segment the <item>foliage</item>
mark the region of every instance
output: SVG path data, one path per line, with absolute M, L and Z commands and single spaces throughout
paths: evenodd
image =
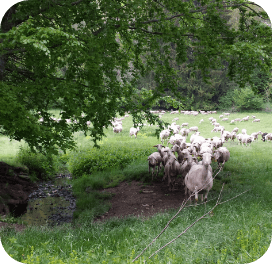
M 112 118 L 130 111 L 136 121 L 140 121 L 144 118 L 140 112 L 145 112 L 151 122 L 158 122 L 161 130 L 163 125 L 157 118 L 148 111 L 153 105 L 154 101 L 169 91 L 180 101 L 180 95 L 177 89 L 181 80 L 174 65 L 186 63 L 191 72 L 199 72 L 204 80 L 208 81 L 211 70 L 222 68 L 222 60 L 228 64 L 228 75 L 242 86 L 247 82 L 254 69 L 252 65 L 264 72 L 268 73 L 271 67 L 271 28 L 261 22 L 269 19 L 265 12 L 251 9 L 256 5 L 245 0 L 225 1 L 187 1 L 163 0 L 159 2 L 151 0 L 138 0 L 129 2 L 105 0 L 106 1 L 70 0 L 50 1 L 30 0 L 18 3 L 9 9 L 3 19 L 1 24 L 0 45 L 0 122 L 2 126 L 1 133 L 17 140 L 24 139 L 33 150 L 57 153 L 58 146 L 63 150 L 75 147 L 72 133 L 81 130 L 89 133 L 96 146 L 98 141 L 104 136 L 103 127 L 108 127 Z M 151 95 L 144 99 L 135 92 L 135 87 L 140 76 L 144 77 L 149 74 L 151 69 L 155 85 Z M 222 15 L 231 10 L 237 11 L 240 15 L 239 26 L 232 29 L 227 23 L 227 17 Z M 52 120 L 48 111 L 50 106 L 57 106 L 63 110 L 60 123 Z M 198 93 L 203 93 L 212 102 L 212 93 L 203 90 Z M 196 108 L 210 108 L 209 104 L 197 105 Z M 193 91 L 188 100 L 193 100 L 196 96 Z M 73 123 L 67 124 L 64 119 L 72 119 Z M 86 121 L 91 121 L 92 126 L 87 126 Z M 37 122 L 42 115 L 44 122 Z M 256 20 L 255 17 L 261 17 L 262 21 Z M 192 56 L 188 58 L 188 49 Z M 175 45 L 175 53 L 171 47 Z
M 59 160 L 57 156 L 53 155 L 45 155 L 41 153 L 33 153 L 28 147 L 22 148 L 24 147 L 21 147 L 17 155 L 17 159 L 20 163 L 28 168 L 31 178 L 37 180 L 37 179 L 42 180 L 48 180 L 48 179 L 53 177 L 57 172 L 59 168 Z
M 234 102 L 236 106 L 239 110 L 259 110 L 262 108 L 263 104 L 263 99 L 255 95 L 251 88 L 250 87 L 246 87 L 245 89 L 234 90 L 233 99 Z
M 69 163 L 69 169 L 75 178 L 81 177 L 84 173 L 91 174 L 97 171 L 101 171 L 113 168 L 124 168 L 128 164 L 135 160 L 140 158 L 143 156 L 147 156 L 155 150 L 150 146 L 145 148 L 132 144 L 131 145 L 125 144 L 112 144 L 110 143 L 106 145 L 102 145 L 99 149 L 95 148 L 86 148 L 74 153 L 70 158 Z

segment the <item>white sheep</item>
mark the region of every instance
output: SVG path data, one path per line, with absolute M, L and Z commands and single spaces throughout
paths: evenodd
M 235 127 L 232 131 L 232 132 L 236 132 L 237 133 L 239 129 L 240 128 Z
M 163 144 L 164 140 L 168 138 L 170 135 L 170 131 L 171 130 L 167 129 L 160 132 L 161 143 Z
M 260 122 L 260 119 L 254 119 L 252 122 L 252 123 L 255 122 Z
M 140 129 L 138 126 L 137 128 L 131 127 L 130 130 L 130 136 L 132 137 L 134 134 L 135 138 L 137 138 L 137 133 L 138 133 Z
M 205 197 L 205 201 L 207 201 L 207 198 L 209 190 L 211 189 L 213 185 L 212 170 L 211 165 L 210 167 L 212 155 L 208 153 L 204 153 L 203 155 L 202 164 L 199 164 L 192 166 L 185 178 L 185 183 L 187 190 L 188 188 L 189 194 L 194 192 L 195 196 L 195 200 L 197 203 L 198 199 L 198 192 L 202 190 L 206 190 Z M 202 200 L 203 202 L 203 195 L 201 195 Z
M 192 126 L 194 127 L 190 127 L 189 130 L 192 131 L 198 132 L 196 131 L 198 131 L 198 127 L 196 126 Z
M 152 168 L 152 173 L 151 171 L 152 176 L 152 180 L 153 180 L 153 176 L 155 171 L 156 166 L 157 167 L 157 171 L 156 178 L 158 175 L 159 171 L 161 167 L 161 164 L 162 160 L 161 156 L 159 152 L 155 152 L 153 153 L 149 156 L 147 160 L 148 160 L 149 170 L 149 175 L 150 173 L 150 168 Z
M 214 151 L 214 159 L 218 162 L 218 166 L 219 166 L 221 162 L 221 167 L 226 162 L 228 161 L 230 157 L 230 153 L 228 149 L 225 147 L 220 147 Z
M 250 135 L 254 138 L 254 142 L 256 139 L 258 142 L 258 135 L 263 133 L 260 131 L 259 132 L 255 132 Z
M 113 131 L 114 133 L 118 133 L 122 132 L 122 125 L 118 125 L 114 127 L 113 126 Z
M 162 164 L 164 167 L 167 162 L 168 158 L 167 152 L 166 154 L 165 150 L 170 150 L 170 148 L 168 147 L 164 147 L 163 145 L 159 144 L 152 147 L 156 147 L 157 148 L 160 155 L 162 159 Z
M 179 141 L 179 143 L 186 142 L 186 138 L 180 135 L 180 134 L 176 134 L 172 136 L 171 136 L 167 144 L 167 147 L 169 143 L 172 145 L 177 144 Z
M 247 134 L 247 130 L 246 129 L 242 129 L 242 134 L 246 135 Z
M 181 125 L 182 127 L 187 126 L 188 128 L 189 123 L 182 123 Z
M 241 137 L 241 141 L 242 145 L 245 144 L 246 144 L 246 146 L 254 141 L 254 137 L 246 134 L 245 134 Z
M 167 177 L 168 182 L 167 186 L 168 186 L 170 191 L 173 191 L 175 182 L 175 179 L 177 176 L 182 174 L 181 169 L 181 167 L 176 157 L 173 153 L 172 150 L 164 150 L 164 152 L 166 152 L 168 156 L 168 159 L 164 169 L 164 174 L 165 172 L 163 179 L 164 181 Z

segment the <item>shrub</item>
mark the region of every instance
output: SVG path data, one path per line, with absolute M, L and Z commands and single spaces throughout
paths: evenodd
M 148 155 L 153 152 L 153 148 L 149 146 L 149 147 L 144 148 L 141 146 L 122 145 L 112 144 L 108 144 L 106 145 L 102 145 L 99 149 L 95 148 L 89 149 L 83 149 L 71 155 L 69 162 L 69 170 L 73 175 L 74 179 L 80 177 L 84 174 L 90 174 L 96 171 L 101 171 L 113 168 L 124 168 L 128 164 L 135 160 Z
M 28 148 L 23 148 L 21 147 L 17 155 L 17 161 L 26 166 L 29 170 L 30 176 L 34 179 L 46 180 L 52 178 L 52 177 L 58 170 L 58 163 L 57 158 L 55 155 L 49 156 L 45 156 L 44 154 L 38 153 L 34 153 Z
M 237 106 L 238 110 L 259 110 L 262 108 L 263 104 L 263 99 L 261 98 L 257 95 L 255 95 L 251 88 L 247 87 L 243 89 L 238 89 L 234 90 L 234 97 L 233 97 L 235 105 Z

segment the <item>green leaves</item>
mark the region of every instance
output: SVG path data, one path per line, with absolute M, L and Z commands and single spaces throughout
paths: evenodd
M 254 17 L 267 17 L 262 11 L 253 12 L 251 6 L 247 1 L 237 0 L 226 3 L 225 1 L 202 1 L 198 3 L 191 1 L 163 0 L 159 2 L 151 0 L 138 0 L 130 2 L 104 0 L 99 2 L 95 1 L 85 1 L 61 0 L 57 3 L 50 1 L 29 0 L 18 3 L 14 8 L 9 20 L 3 22 L 4 33 L 0 33 L 0 79 L 5 88 L 0 103 L 7 105 L 2 98 L 6 98 L 13 107 L 7 106 L 6 109 L 21 109 L 19 116 L 2 108 L 0 119 L 4 119 L 3 131 L 10 137 L 27 141 L 32 147 L 45 151 L 56 151 L 58 146 L 64 149 L 72 147 L 72 133 L 79 130 L 89 133 L 95 144 L 104 135 L 103 128 L 109 126 L 111 118 L 130 110 L 135 120 L 141 120 L 141 111 L 147 113 L 166 93 L 181 98 L 177 90 L 182 81 L 178 75 L 178 70 L 184 62 L 192 73 L 200 71 L 204 80 L 208 81 L 211 71 L 222 67 L 222 60 L 229 64 L 229 76 L 236 79 L 240 85 L 245 85 L 252 73 L 252 68 L 259 67 L 264 73 L 271 69 L 272 30 Z M 63 110 L 62 119 L 70 119 L 79 121 L 69 125 L 62 121 L 58 123 L 50 120 L 48 110 L 52 105 L 56 105 Z M 139 94 L 135 88 L 140 77 L 145 78 L 152 72 L 155 89 L 151 92 L 144 90 Z M 228 25 L 226 15 L 231 9 L 240 11 L 240 27 L 232 28 Z M 164 101 L 176 108 L 183 107 L 179 102 L 165 97 Z M 37 111 L 41 112 L 46 122 L 38 123 Z M 92 122 L 92 129 L 87 126 L 86 121 Z M 190 105 L 188 97 L 187 104 L 183 102 L 183 106 Z M 84 118 L 80 117 L 82 113 L 86 114 Z M 150 120 L 159 122 L 150 116 Z

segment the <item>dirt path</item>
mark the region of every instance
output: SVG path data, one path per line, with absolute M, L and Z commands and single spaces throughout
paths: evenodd
M 179 208 L 182 202 L 185 197 L 184 192 L 184 188 L 179 188 L 178 190 L 171 192 L 168 191 L 167 185 L 163 182 L 158 181 L 153 183 L 152 185 L 146 185 L 141 182 L 133 181 L 131 182 L 123 182 L 119 184 L 119 186 L 102 190 L 101 192 L 111 193 L 116 194 L 111 198 L 110 202 L 112 206 L 109 211 L 105 214 L 97 218 L 96 220 L 105 220 L 114 217 L 122 218 L 130 215 L 139 216 L 150 216 L 156 213 L 165 211 L 165 210 L 173 208 Z

